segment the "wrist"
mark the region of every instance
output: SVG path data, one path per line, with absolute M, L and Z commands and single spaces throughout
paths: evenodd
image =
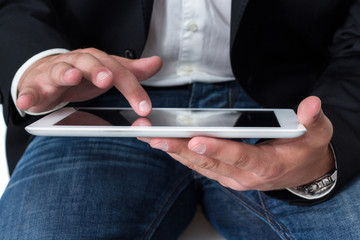
M 323 197 L 329 194 L 335 186 L 337 181 L 337 168 L 336 159 L 333 147 L 332 146 L 330 142 L 329 146 L 332 155 L 332 159 L 334 159 L 334 163 L 332 169 L 324 175 L 320 177 L 309 183 L 295 187 L 287 188 L 287 190 L 294 194 L 303 198 L 311 200 L 312 199 L 318 199 Z

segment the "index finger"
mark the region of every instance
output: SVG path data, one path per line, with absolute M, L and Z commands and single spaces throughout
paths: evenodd
M 142 116 L 150 115 L 151 109 L 151 102 L 146 92 L 140 84 L 137 78 L 133 72 L 129 68 L 125 66 L 119 61 L 104 52 L 100 51 L 96 49 L 87 49 L 83 50 L 79 50 L 80 53 L 85 52 L 86 55 L 92 55 L 112 72 L 112 78 L 100 78 L 100 82 L 98 76 L 94 77 L 90 77 L 90 81 L 94 83 L 97 86 L 105 89 L 114 86 L 122 93 L 136 113 Z
M 150 113 L 152 108 L 150 99 L 146 92 L 139 82 L 138 80 L 132 72 L 123 67 L 118 67 L 114 72 L 114 78 L 113 83 L 116 88 L 122 93 L 136 113 L 142 116 L 146 116 Z

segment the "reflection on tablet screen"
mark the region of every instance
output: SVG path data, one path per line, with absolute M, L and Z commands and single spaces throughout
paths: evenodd
M 280 126 L 273 111 L 253 111 L 223 110 L 220 109 L 215 111 L 200 109 L 202 110 L 186 109 L 179 110 L 163 109 L 154 109 L 150 115 L 145 118 L 150 121 L 152 126 L 170 126 L 174 127 L 178 126 L 197 127 L 280 127 Z M 54 125 L 81 126 L 79 125 L 96 126 L 131 126 L 137 119 L 141 118 L 134 111 L 130 110 L 102 109 L 81 109 L 71 114 Z

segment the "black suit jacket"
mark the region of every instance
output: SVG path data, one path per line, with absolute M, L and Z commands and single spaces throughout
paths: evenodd
M 260 104 L 265 107 L 290 107 L 295 108 L 302 99 L 310 95 L 317 95 L 322 99 L 324 111 L 333 123 L 334 129 L 333 143 L 338 162 L 339 176 L 337 187 L 338 190 L 360 172 L 360 126 L 358 122 L 360 118 L 360 0 L 232 0 L 231 44 L 231 63 L 234 74 L 246 91 Z M 148 32 L 152 9 L 152 0 L 125 0 L 121 1 L 87 0 L 0 0 L 0 87 L 5 119 L 8 125 L 7 144 L 7 155 L 11 171 L 30 139 L 23 129 L 24 125 L 34 120 L 33 116 L 22 118 L 17 114 L 10 96 L 10 85 L 16 71 L 30 57 L 44 50 L 52 48 L 63 48 L 72 49 L 94 47 L 112 54 L 133 58 L 141 56 Z

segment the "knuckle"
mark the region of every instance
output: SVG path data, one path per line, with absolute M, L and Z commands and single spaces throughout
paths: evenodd
M 56 92 L 57 94 L 58 89 L 49 85 L 45 84 L 47 85 L 43 85 L 43 87 L 41 93 L 44 96 L 51 96 L 55 94 Z
M 91 60 L 95 58 L 94 57 L 93 54 L 89 53 L 90 52 L 86 52 L 78 55 L 78 59 L 87 59 Z
M 88 48 L 77 50 L 76 51 L 83 54 L 88 54 L 92 56 L 92 57 L 101 58 L 109 55 L 105 53 L 107 52 L 104 52 L 96 48 L 92 47 L 91 47 L 89 48 Z
M 75 67 L 76 66 L 81 62 L 84 55 L 84 53 L 74 53 L 68 56 L 72 59 L 71 60 L 72 63 Z
M 200 169 L 196 164 L 189 162 L 185 163 L 185 164 L 188 168 L 197 172 L 201 171 L 200 170 Z
M 250 157 L 246 154 L 240 154 L 237 158 L 233 163 L 233 166 L 240 168 L 241 168 L 248 165 L 250 161 Z
M 94 53 L 99 50 L 97 50 L 97 49 L 93 47 L 88 47 L 90 48 L 83 48 L 72 51 L 75 53 Z
M 71 58 L 72 58 L 73 65 L 80 65 L 80 63 L 85 62 L 92 63 L 90 62 L 94 61 L 94 56 L 92 54 L 85 52 L 83 53 L 72 54 Z
M 58 63 L 52 64 L 48 67 L 47 75 L 50 80 L 56 81 L 62 78 L 63 75 L 65 71 L 66 64 L 62 62 Z
M 92 54 L 97 54 L 95 53 L 99 52 L 99 50 L 93 47 L 88 48 L 84 49 L 85 52 Z
M 131 78 L 134 76 L 129 69 L 128 69 L 122 65 L 120 64 L 116 70 L 115 74 L 118 79 L 122 79 Z
M 218 164 L 219 165 L 217 161 L 210 159 L 206 159 L 202 161 L 201 162 L 201 163 L 197 165 L 200 167 L 200 168 L 210 170 L 218 168 Z
M 84 53 L 86 52 L 86 49 L 78 49 L 74 50 L 70 52 L 69 52 L 65 54 L 69 56 L 70 55 L 74 55 Z

